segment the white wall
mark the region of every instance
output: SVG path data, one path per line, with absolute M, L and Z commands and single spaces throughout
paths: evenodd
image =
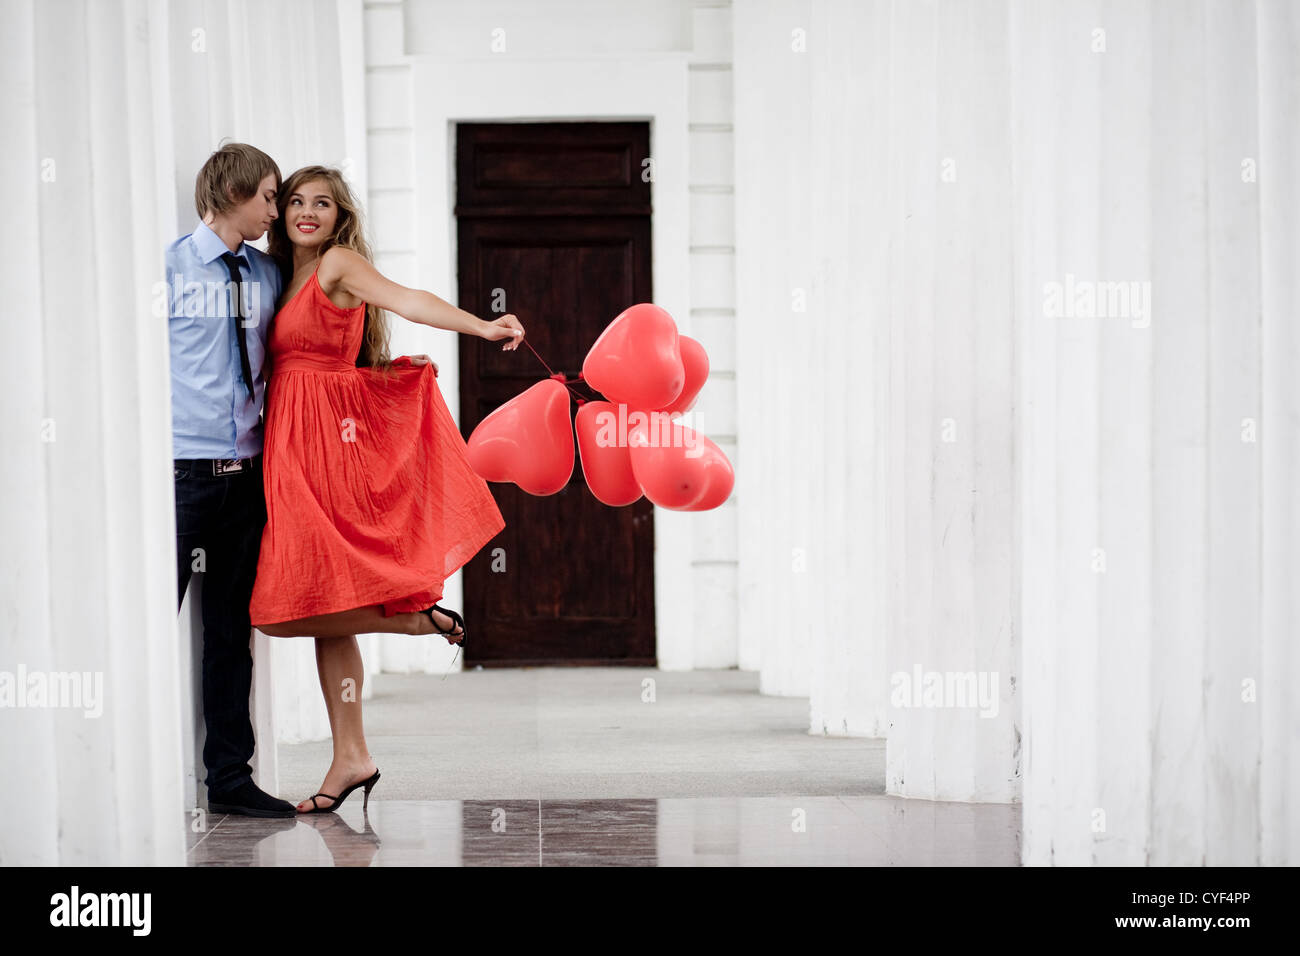
M 742 466 L 737 436 L 736 255 L 732 13 L 728 3 L 696 3 L 691 12 L 691 50 L 687 63 L 689 163 L 690 275 L 689 321 L 682 326 L 703 345 L 710 359 L 709 378 L 693 409 L 694 427 L 711 438 L 739 470 Z M 692 600 L 688 606 L 668 593 L 657 625 L 663 642 L 679 627 L 684 610 L 694 619 L 689 652 L 660 665 L 705 668 L 744 666 L 744 639 L 739 622 L 738 573 L 740 551 L 737 527 L 740 501 L 738 488 L 721 508 L 682 516 L 656 508 L 656 522 L 685 521 L 690 527 L 689 559 Z
M 366 204 L 367 226 L 379 271 L 401 284 L 427 289 L 454 303 L 454 292 L 445 281 L 436 283 L 416 257 L 415 159 L 412 135 L 414 112 L 409 67 L 403 49 L 402 6 L 398 3 L 366 3 L 362 22 L 365 105 L 366 153 L 369 170 Z M 404 637 L 375 635 L 363 639 L 367 659 L 379 671 L 441 673 L 462 667 L 454 648 L 442 640 L 412 640 Z M 454 334 L 417 326 L 394 316 L 390 324 L 392 354 L 429 354 L 439 367 L 438 384 L 454 418 L 458 410 L 458 358 Z M 447 580 L 441 605 L 453 607 L 461 606 L 461 573 Z

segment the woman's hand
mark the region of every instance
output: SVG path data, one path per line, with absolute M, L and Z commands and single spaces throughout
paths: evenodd
M 481 333 L 482 337 L 490 341 L 513 339 L 502 347 L 502 351 L 512 351 L 517 349 L 524 337 L 524 330 L 515 315 L 507 314 L 496 320 L 485 324 Z
M 412 364 L 418 366 L 428 364 L 432 364 L 435 376 L 438 374 L 438 367 L 427 354 L 421 354 L 419 355 L 409 356 Z

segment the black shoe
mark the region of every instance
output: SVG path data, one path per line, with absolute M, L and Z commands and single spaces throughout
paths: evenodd
M 350 793 L 360 787 L 364 786 L 363 811 L 368 808 L 368 801 L 369 793 L 380 777 L 379 769 L 369 778 L 349 786 L 337 797 L 320 792 L 311 797 L 313 809 L 301 812 L 306 813 L 325 813 L 332 812 L 339 808 Z M 323 797 L 333 801 L 329 807 L 320 807 L 316 802 L 317 797 Z
M 286 801 L 271 796 L 260 789 L 251 780 L 247 780 L 229 791 L 209 791 L 209 810 L 214 812 L 261 817 L 292 817 L 298 815 L 295 807 Z
M 443 608 L 436 604 L 419 612 L 427 615 L 435 628 L 435 632 L 441 635 L 451 637 L 460 636 L 460 642 L 450 642 L 463 646 L 467 637 L 466 629 L 462 618 L 456 611 Z M 440 629 L 433 615 L 434 609 L 452 618 L 454 625 L 458 630 L 445 631 Z

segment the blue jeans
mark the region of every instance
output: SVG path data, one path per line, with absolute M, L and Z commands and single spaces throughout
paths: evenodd
M 178 612 L 197 561 L 205 576 L 202 597 L 203 644 L 202 679 L 206 740 L 203 751 L 208 793 L 228 791 L 252 779 L 251 759 L 256 745 L 249 710 L 252 675 L 250 604 L 266 514 L 260 455 L 250 471 L 214 477 L 211 466 L 176 462 L 174 470 L 178 588 Z

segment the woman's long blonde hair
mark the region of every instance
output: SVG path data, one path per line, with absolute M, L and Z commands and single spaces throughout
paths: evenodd
M 291 281 L 293 270 L 293 246 L 287 235 L 285 215 L 289 199 L 306 182 L 318 179 L 327 182 L 338 211 L 338 216 L 333 234 L 326 238 L 319 250 L 319 256 L 335 245 L 355 251 L 373 264 L 373 258 L 366 240 L 360 207 L 339 170 L 313 164 L 297 170 L 285 180 L 278 193 L 277 202 L 279 216 L 272 224 L 267 250 L 279 267 L 286 286 Z M 360 367 L 387 369 L 390 364 L 388 322 L 383 310 L 367 302 L 362 342 L 356 364 Z

